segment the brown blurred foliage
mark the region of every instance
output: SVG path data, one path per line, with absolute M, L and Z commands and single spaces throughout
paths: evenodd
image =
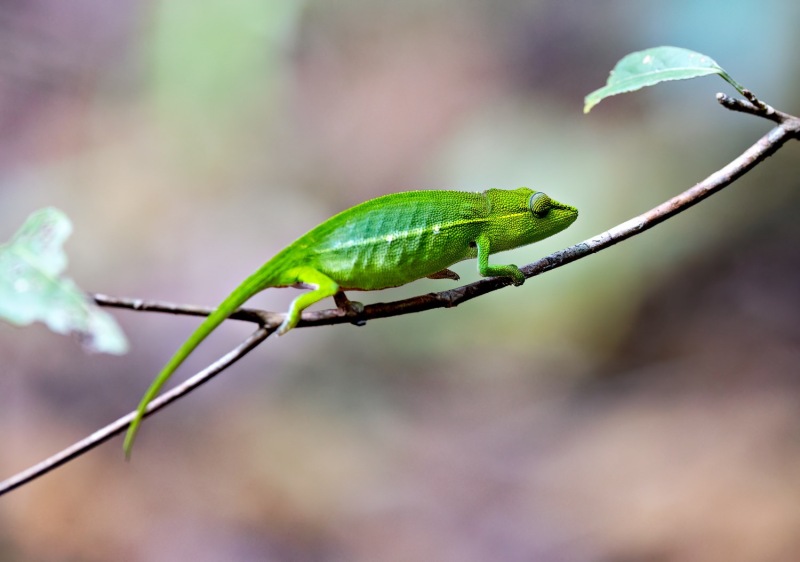
M 0 500 L 0 560 L 385 560 L 794 561 L 800 523 L 800 347 L 797 148 L 791 145 L 743 180 L 669 223 L 581 262 L 452 310 L 329 329 L 300 330 L 263 346 L 215 382 L 145 423 L 132 463 L 124 463 L 120 443 L 111 443 Z M 582 96 L 602 84 L 615 61 L 631 50 L 671 43 L 707 53 L 769 103 L 798 114 L 797 3 L 788 0 L 720 5 L 710 2 L 637 3 L 540 0 L 375 3 L 353 0 L 338 2 L 117 2 L 36 0 L 0 4 L 0 240 L 6 240 L 32 210 L 48 204 L 63 208 L 75 223 L 69 274 L 87 291 L 212 305 L 282 246 L 329 215 L 366 198 L 401 189 L 535 186 L 581 208 L 580 222 L 560 236 L 508 256 L 520 264 L 611 227 L 677 192 L 728 162 L 770 125 L 716 107 L 712 79 L 671 85 L 606 101 L 588 116 L 581 115 Z M 133 348 L 125 358 L 84 356 L 75 343 L 37 327 L 21 330 L 0 323 L 0 477 L 13 474 L 132 409 L 159 366 L 196 325 L 192 319 L 118 312 Z M 216 357 L 246 333 L 233 322 L 206 344 L 181 374 Z M 443 288 L 447 281 L 422 281 L 390 293 L 362 295 L 366 303 Z M 256 298 L 253 305 L 281 311 L 294 294 L 277 289 Z M 473 263 L 456 267 L 467 281 L 476 278 Z

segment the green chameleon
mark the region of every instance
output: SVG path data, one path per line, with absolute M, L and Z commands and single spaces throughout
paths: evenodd
M 489 265 L 489 255 L 536 242 L 564 230 L 577 219 L 577 208 L 557 202 L 543 193 L 524 188 L 513 190 L 490 189 L 481 193 L 450 191 L 411 191 L 382 196 L 357 205 L 334 216 L 307 233 L 281 251 L 232 291 L 189 337 L 166 364 L 143 396 L 125 437 L 124 450 L 129 455 L 138 429 L 148 405 L 179 366 L 200 343 L 229 316 L 254 295 L 268 288 L 289 286 L 312 289 L 294 299 L 277 333 L 281 336 L 296 326 L 304 309 L 325 298 L 333 296 L 338 307 L 349 312 L 361 311 L 361 304 L 347 300 L 343 290 L 375 290 L 399 286 L 424 277 L 458 279 L 458 275 L 447 268 L 456 262 L 477 257 L 480 276 L 509 278 L 515 285 L 521 285 L 526 278 L 516 265 Z

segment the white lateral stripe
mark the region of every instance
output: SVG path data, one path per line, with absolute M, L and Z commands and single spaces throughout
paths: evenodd
M 393 242 L 399 239 L 405 239 L 422 235 L 427 232 L 438 234 L 443 230 L 458 226 L 483 222 L 487 222 L 489 218 L 475 218 L 458 220 L 445 223 L 437 223 L 436 225 L 423 227 L 402 231 L 396 231 L 388 234 L 384 234 L 355 240 L 349 240 L 343 244 L 323 249 L 316 251 L 320 254 L 367 245 L 373 245 L 388 242 Z M 528 215 L 528 210 L 505 215 L 501 218 L 510 218 L 520 215 Z

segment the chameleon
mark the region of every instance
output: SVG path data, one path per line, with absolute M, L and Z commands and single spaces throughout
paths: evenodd
M 516 265 L 496 265 L 488 263 L 491 254 L 534 243 L 562 231 L 574 222 L 578 215 L 577 209 L 554 200 L 544 193 L 522 187 L 514 190 L 492 189 L 477 193 L 447 190 L 409 191 L 386 195 L 369 200 L 341 212 L 318 225 L 279 252 L 233 290 L 184 342 L 159 372 L 142 398 L 128 429 L 123 446 L 126 456 L 130 457 L 133 443 L 148 406 L 174 372 L 209 334 L 254 295 L 268 288 L 291 287 L 312 289 L 295 298 L 277 330 L 278 335 L 286 334 L 298 324 L 302 310 L 328 297 L 333 297 L 338 308 L 350 313 L 362 311 L 361 304 L 347 300 L 344 290 L 368 291 L 395 287 L 423 278 L 459 280 L 459 276 L 448 268 L 455 263 L 476 257 L 480 276 L 508 278 L 515 286 L 522 285 L 526 277 Z

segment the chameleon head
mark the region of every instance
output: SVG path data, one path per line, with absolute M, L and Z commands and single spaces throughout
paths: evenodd
M 533 192 L 528 199 L 528 207 L 537 225 L 541 235 L 537 240 L 550 236 L 565 229 L 569 226 L 577 219 L 578 211 L 575 207 L 558 202 L 541 192 Z
M 491 241 L 492 251 L 503 251 L 540 241 L 565 229 L 577 219 L 578 210 L 572 206 L 561 203 L 540 192 L 525 187 L 512 190 L 491 189 L 484 192 L 489 205 L 490 223 L 487 228 Z

